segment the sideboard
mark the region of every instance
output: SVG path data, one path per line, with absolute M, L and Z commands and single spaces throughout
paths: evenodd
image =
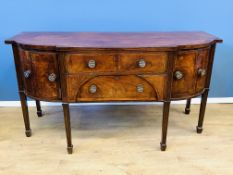
M 187 100 L 185 111 L 188 115 L 190 111 L 191 98 L 201 95 L 201 102 L 198 123 L 196 129 L 197 133 L 201 133 L 203 129 L 203 123 L 210 82 L 216 43 L 222 42 L 222 40 L 210 34 L 203 32 L 131 32 L 127 33 L 119 32 L 26 32 L 15 36 L 4 42 L 12 45 L 17 76 L 19 94 L 21 102 L 23 116 L 27 137 L 31 137 L 31 132 L 27 102 L 27 96 L 36 100 L 37 112 L 38 116 L 42 116 L 40 101 L 61 102 L 63 107 L 65 128 L 66 132 L 68 153 L 73 153 L 73 147 L 71 137 L 71 130 L 69 106 L 70 103 L 91 102 L 134 102 L 138 101 L 149 102 L 163 102 L 162 135 L 160 147 L 162 151 L 166 151 L 166 142 L 169 114 L 170 102 L 174 100 Z

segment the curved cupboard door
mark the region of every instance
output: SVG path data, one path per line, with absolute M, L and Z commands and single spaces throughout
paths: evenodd
M 27 51 L 21 50 L 20 52 L 21 62 L 23 66 L 23 70 L 25 89 L 26 94 L 32 97 L 38 98 L 43 100 L 55 100 L 60 98 L 60 92 L 59 87 L 60 89 L 59 80 L 59 76 L 57 64 L 57 58 L 55 53 L 45 52 L 39 52 Z
M 209 49 L 204 49 L 200 51 L 199 51 L 197 56 L 196 65 L 197 74 L 196 91 L 197 93 L 201 91 L 205 88 L 208 71 L 209 57 Z
M 179 53 L 179 54 L 176 59 L 175 62 L 173 73 L 174 78 L 173 76 L 172 91 L 172 97 L 175 98 L 183 97 L 188 96 L 194 94 L 195 90 L 195 82 L 194 80 L 196 75 L 195 70 L 196 55 L 196 51 L 186 51 Z
M 173 71 L 172 96 L 172 98 L 183 98 L 197 95 L 204 90 L 206 83 L 207 72 L 208 68 L 209 52 L 209 48 L 208 48 L 203 49 L 186 51 L 181 51 L 175 60 L 175 63 Z

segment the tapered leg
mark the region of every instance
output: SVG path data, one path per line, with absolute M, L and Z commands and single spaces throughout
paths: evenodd
M 28 110 L 27 99 L 26 94 L 25 96 L 24 92 L 19 92 L 20 99 L 21 103 L 21 105 L 23 116 L 25 127 L 25 133 L 27 137 L 30 137 L 31 135 L 30 123 Z
M 199 117 L 198 124 L 196 128 L 197 133 L 202 133 L 203 129 L 203 122 L 205 113 L 206 105 L 208 94 L 208 90 L 204 90 L 206 91 L 202 94 L 201 100 L 201 104 L 200 108 Z
M 185 110 L 185 114 L 190 114 L 190 110 L 191 102 L 191 98 L 189 99 L 187 99 Z
M 70 119 L 69 104 L 65 103 L 67 104 L 62 104 L 63 108 L 64 116 L 64 120 L 66 132 L 67 144 L 67 150 L 69 154 L 72 154 L 73 150 L 73 147 L 71 137 L 71 132 Z
M 163 112 L 162 125 L 162 137 L 160 145 L 161 151 L 165 151 L 167 146 L 166 143 L 167 134 L 168 122 L 169 116 L 170 102 L 164 102 L 163 108 Z
M 37 113 L 38 117 L 41 117 L 43 115 L 42 112 L 40 102 L 39 100 L 36 100 Z

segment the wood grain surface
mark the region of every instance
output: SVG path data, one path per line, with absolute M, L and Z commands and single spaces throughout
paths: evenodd
M 19 91 L 24 119 L 26 136 L 30 137 L 31 133 L 27 103 L 27 96 L 37 100 L 37 114 L 42 112 L 38 100 L 51 101 L 58 101 L 63 103 L 64 117 L 67 140 L 67 149 L 68 153 L 72 153 L 73 149 L 71 137 L 71 133 L 69 103 L 74 102 L 95 102 L 128 101 L 164 101 L 162 126 L 161 151 L 165 151 L 167 147 L 167 131 L 169 118 L 170 102 L 173 100 L 188 99 L 185 111 L 190 111 L 190 99 L 198 95 L 202 95 L 200 111 L 196 132 L 201 133 L 203 129 L 203 125 L 211 75 L 214 56 L 215 46 L 217 42 L 222 42 L 222 40 L 214 36 L 204 32 L 160 32 L 132 33 L 80 33 L 76 32 L 62 33 L 54 33 L 33 32 L 31 33 L 23 33 L 5 41 L 7 43 L 11 43 L 13 47 Z
M 210 44 L 214 42 L 222 42 L 222 40 L 212 35 L 205 32 L 143 32 L 98 32 L 37 32 L 25 32 L 5 41 L 7 43 L 16 43 L 24 45 L 30 45 L 48 47 L 64 47 L 73 48 L 77 47 L 84 48 L 132 48 L 165 47 L 169 47 L 188 46 L 195 45 Z

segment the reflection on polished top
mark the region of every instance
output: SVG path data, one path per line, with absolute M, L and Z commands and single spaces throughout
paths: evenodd
M 41 46 L 62 47 L 72 47 L 95 48 L 136 48 L 159 47 L 174 47 L 196 45 L 208 44 L 212 42 L 221 42 L 222 40 L 212 35 L 205 32 L 143 32 L 82 32 L 26 32 L 18 35 L 6 41 L 8 43 L 15 43 L 29 45 Z

